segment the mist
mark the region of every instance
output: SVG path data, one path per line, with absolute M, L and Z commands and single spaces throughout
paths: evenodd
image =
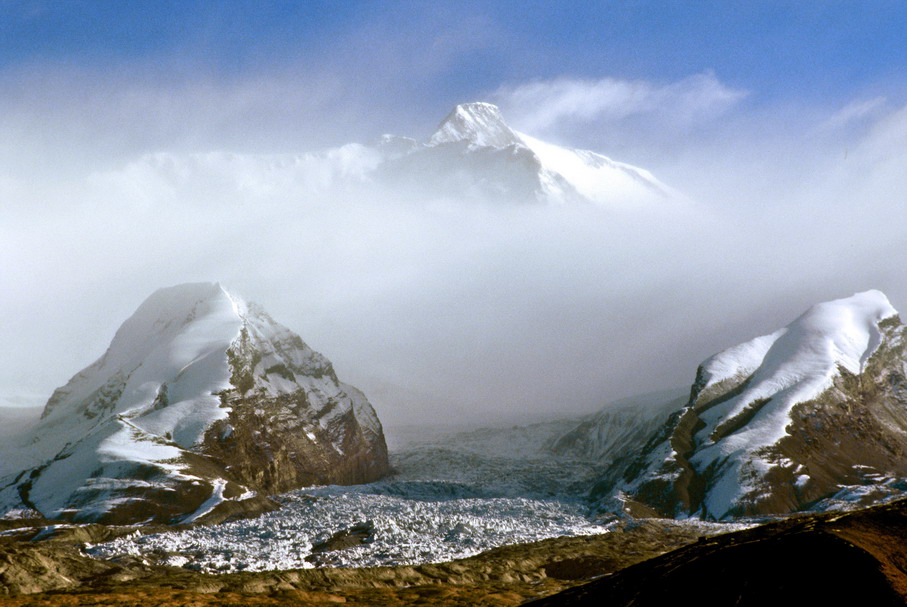
M 514 203 L 495 199 L 463 200 L 437 190 L 403 194 L 366 179 L 351 187 L 348 177 L 370 162 L 367 149 L 343 143 L 370 141 L 387 115 L 393 124 L 432 125 L 451 109 L 437 106 L 433 115 L 402 116 L 389 100 L 377 99 L 373 118 L 343 119 L 364 101 L 316 94 L 278 78 L 262 93 L 261 79 L 230 84 L 227 113 L 201 111 L 224 91 L 184 84 L 150 93 L 103 78 L 110 102 L 99 116 L 97 94 L 71 99 L 65 108 L 7 99 L 2 127 L 0 307 L 7 354 L 0 373 L 0 395 L 41 400 L 104 352 L 119 325 L 157 288 L 190 281 L 219 281 L 230 291 L 259 304 L 333 362 L 340 378 L 366 392 L 385 424 L 473 421 L 504 422 L 589 412 L 623 396 L 690 385 L 699 362 L 716 351 L 784 326 L 812 304 L 871 288 L 883 289 L 897 309 L 907 305 L 904 194 L 907 190 L 907 108 L 895 102 L 855 99 L 839 107 L 752 107 L 747 93 L 722 84 L 714 75 L 693 74 L 672 84 L 634 85 L 648 96 L 638 110 L 576 113 L 551 95 L 578 88 L 533 81 L 554 109 L 536 116 L 519 109 L 535 99 L 513 82 L 475 95 L 498 101 L 514 127 L 561 144 L 587 148 L 643 166 L 687 198 L 632 210 Z M 290 110 L 309 101 L 285 136 L 267 142 Z M 269 109 L 269 99 L 277 99 L 272 119 L 235 119 Z M 614 99 L 613 89 L 597 82 L 590 92 Z M 683 97 L 686 119 L 677 118 L 676 96 Z M 424 140 L 432 132 L 427 131 L 396 133 Z M 82 91 L 99 81 L 83 74 Z M 612 102 L 637 104 L 638 94 Z

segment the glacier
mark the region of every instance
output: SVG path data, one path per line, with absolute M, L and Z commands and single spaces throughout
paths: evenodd
M 445 433 L 403 441 L 401 447 L 391 453 L 391 463 L 397 473 L 386 480 L 350 487 L 332 485 L 302 489 L 273 497 L 283 508 L 256 518 L 163 533 L 129 536 L 86 549 L 95 558 L 140 558 L 214 573 L 313 567 L 321 564 L 350 567 L 440 562 L 470 556 L 501 545 L 536 541 L 552 537 L 607 533 L 616 517 L 599 514 L 586 499 L 588 484 L 599 471 L 595 461 L 550 455 L 543 446 L 576 420 L 568 420 L 534 426 Z M 314 553 L 313 547 L 358 524 L 373 528 L 372 536 L 362 545 L 327 553 Z M 433 430 L 428 428 L 418 434 L 425 436 Z

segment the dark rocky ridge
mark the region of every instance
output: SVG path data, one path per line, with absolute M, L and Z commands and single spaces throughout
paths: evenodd
M 907 502 L 901 501 L 847 514 L 803 515 L 740 532 L 708 538 L 588 583 L 527 604 L 539 607 L 606 605 L 617 607 L 652 607 L 670 604 L 692 604 L 714 606 L 760 606 L 777 603 L 797 605 L 848 605 L 899 606 L 907 603 Z

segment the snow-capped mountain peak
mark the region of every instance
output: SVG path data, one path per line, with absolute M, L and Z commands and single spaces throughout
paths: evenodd
M 643 504 L 663 514 L 724 518 L 749 513 L 781 513 L 807 508 L 826 499 L 845 499 L 863 493 L 842 488 L 873 486 L 879 496 L 890 494 L 878 481 L 907 476 L 907 379 L 907 330 L 884 293 L 873 290 L 815 305 L 784 328 L 733 347 L 712 356 L 699 366 L 688 404 L 664 429 L 661 441 L 639 459 L 635 469 L 642 472 L 622 488 L 630 503 Z
M 576 203 L 590 203 L 614 208 L 633 207 L 655 201 L 680 200 L 680 196 L 659 181 L 648 171 L 587 150 L 572 149 L 549 143 L 514 130 L 506 123 L 499 108 L 491 103 L 475 102 L 456 106 L 441 123 L 425 145 L 412 147 L 395 168 L 406 166 L 406 172 L 432 172 L 431 182 L 435 188 L 452 175 L 458 187 L 491 195 L 495 198 L 533 199 L 553 204 Z
M 483 101 L 457 105 L 440 124 L 428 141 L 428 145 L 437 145 L 447 143 L 454 143 L 463 141 L 478 146 L 505 147 L 511 145 L 523 143 L 519 136 L 505 123 L 498 106 Z
M 84 405 L 92 394 L 107 387 L 111 391 L 110 378 L 119 378 L 118 399 L 105 401 L 105 405 L 116 406 L 108 412 L 125 413 L 144 403 L 151 405 L 160 386 L 167 382 L 171 390 L 177 385 L 191 385 L 196 396 L 192 414 L 198 416 L 202 408 L 208 409 L 212 420 L 223 416 L 216 393 L 230 387 L 226 351 L 239 334 L 246 305 L 241 299 L 232 296 L 216 283 L 191 283 L 160 289 L 147 298 L 130 318 L 121 325 L 107 351 L 99 360 L 76 376 L 63 388 L 57 390 L 47 404 L 42 417 L 51 419 L 66 418 L 66 424 L 73 424 L 75 417 L 93 419 L 100 411 L 93 409 L 72 409 Z M 198 441 L 206 423 L 183 446 L 188 448 Z M 90 399 L 97 405 L 97 399 Z
M 217 283 L 193 283 L 156 290 L 119 329 L 106 353 L 51 395 L 41 421 L 23 443 L 21 472 L 0 483 L 0 509 L 27 506 L 50 517 L 111 522 L 190 522 L 232 499 L 228 509 L 260 510 L 274 504 L 248 502 L 256 493 L 269 494 L 315 483 L 353 483 L 373 480 L 388 472 L 387 454 L 380 422 L 362 392 L 339 381 L 330 362 L 257 306 L 230 294 Z

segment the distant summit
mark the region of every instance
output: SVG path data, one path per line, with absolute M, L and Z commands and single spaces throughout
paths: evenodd
M 150 522 L 171 524 L 266 510 L 275 506 L 264 496 L 314 484 L 351 484 L 375 480 L 389 471 L 382 426 L 363 393 L 339 381 L 330 362 L 255 305 L 246 302 L 213 283 L 193 283 L 162 289 L 151 295 L 119 329 L 106 353 L 53 393 L 44 410 L 41 421 L 23 443 L 21 472 L 0 480 L 0 511 L 28 507 L 50 518 L 123 524 Z
M 498 107 L 492 104 L 481 102 L 474 102 L 456 106 L 440 124 L 435 132 L 428 141 L 428 145 L 434 145 L 464 141 L 479 146 L 505 147 L 511 145 L 523 143 L 519 136 L 506 125 Z
M 352 143 L 314 154 L 292 155 L 199 154 L 187 155 L 157 154 L 148 156 L 122 170 L 126 173 L 162 181 L 160 190 L 197 196 L 197 192 L 236 191 L 248 192 L 249 198 L 294 195 L 300 200 L 321 200 L 333 196 L 358 200 L 383 199 L 419 202 L 442 200 L 458 203 L 479 202 L 500 205 L 588 205 L 610 210 L 678 207 L 685 199 L 646 170 L 591 151 L 574 149 L 548 143 L 512 129 L 497 106 L 482 101 L 457 105 L 426 140 L 386 134 L 370 145 Z M 122 181 L 120 177 L 112 176 L 114 188 Z
M 653 204 L 669 204 L 682 198 L 646 171 L 590 151 L 566 148 L 548 143 L 513 130 L 505 121 L 499 108 L 491 103 L 473 102 L 456 106 L 441 123 L 426 143 L 385 135 L 378 147 L 387 154 L 373 174 L 376 180 L 389 185 L 393 189 L 407 189 L 412 193 L 428 192 L 450 198 L 553 204 L 588 204 L 614 209 Z

